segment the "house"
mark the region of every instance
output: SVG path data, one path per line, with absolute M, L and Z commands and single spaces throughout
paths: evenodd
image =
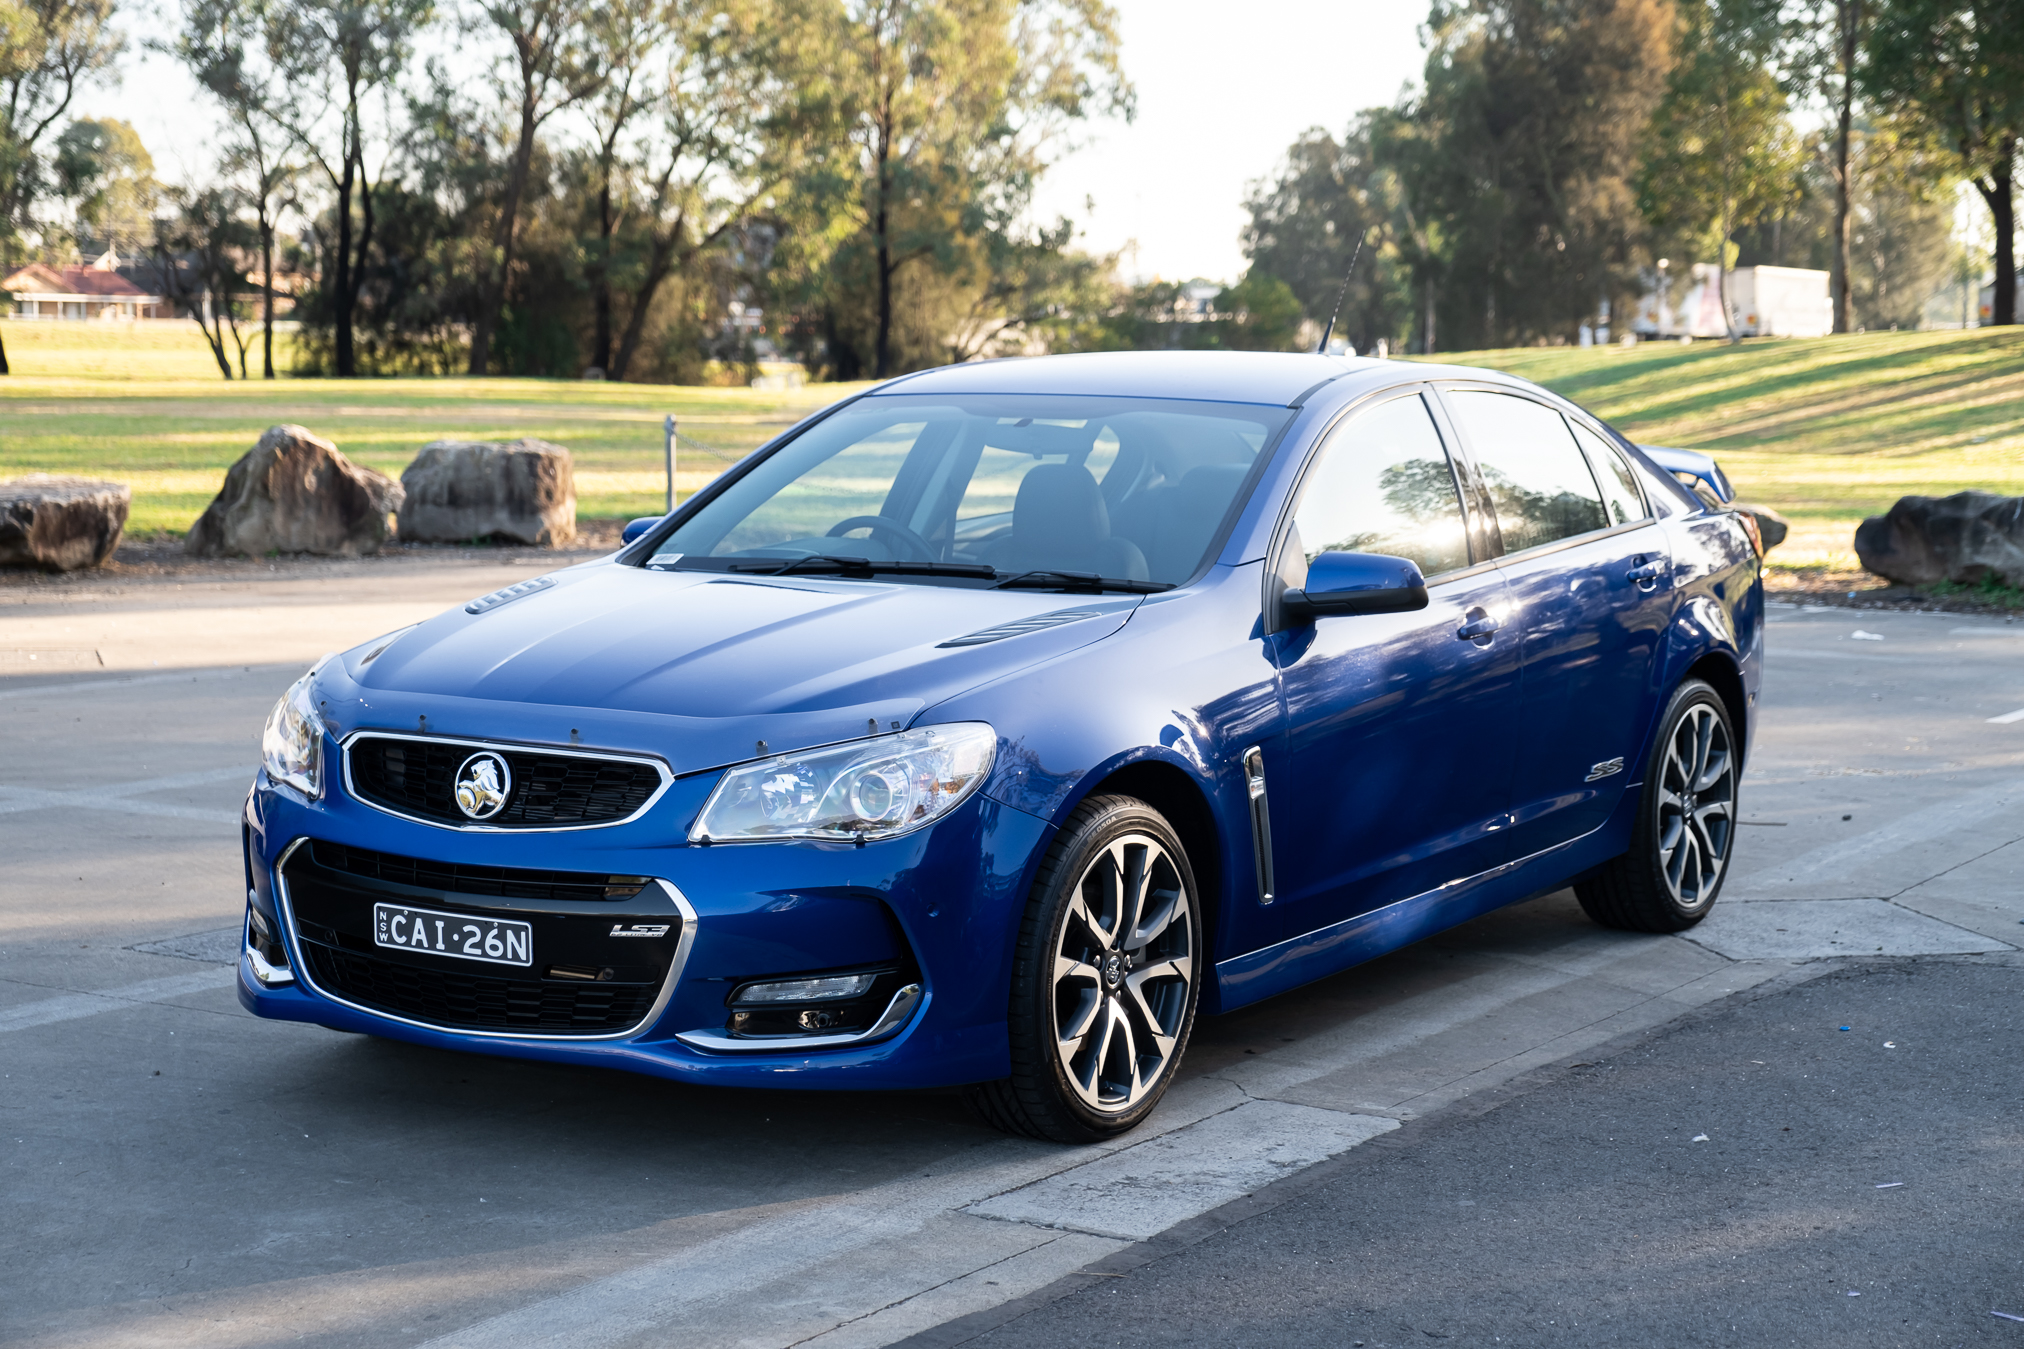
M 0 281 L 0 285 L 14 297 L 13 314 L 19 318 L 81 320 L 109 320 L 166 317 L 172 312 L 161 296 L 149 293 L 117 272 L 121 262 L 111 249 L 88 265 L 56 267 L 37 263 L 21 268 Z

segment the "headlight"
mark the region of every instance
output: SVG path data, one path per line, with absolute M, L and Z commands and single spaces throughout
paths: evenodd
M 262 738 L 263 763 L 270 779 L 294 787 L 312 799 L 319 796 L 323 727 L 312 702 L 314 669 L 293 684 L 271 711 Z
M 791 837 L 859 841 L 888 838 L 925 825 L 953 810 L 982 783 L 991 766 L 997 738 L 991 726 L 980 723 L 960 723 L 913 730 L 837 747 L 783 756 L 729 770 L 717 785 L 689 834 L 692 842 Z

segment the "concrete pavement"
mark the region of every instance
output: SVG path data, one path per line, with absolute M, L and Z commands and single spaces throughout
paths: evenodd
M 1716 914 L 1688 938 L 1647 938 L 1593 928 L 1566 892 L 1508 910 L 1285 998 L 1201 1025 L 1181 1082 L 1148 1126 L 1115 1146 L 1068 1150 L 1000 1137 L 977 1124 L 953 1095 L 814 1095 L 705 1091 L 631 1077 L 454 1055 L 246 1017 L 235 1003 L 225 959 L 243 895 L 234 822 L 266 708 L 309 659 L 539 570 L 492 564 L 367 574 L 331 607 L 328 586 L 254 580 L 190 594 L 60 595 L 0 608 L 0 650 L 104 649 L 112 621 L 137 634 L 112 666 L 0 677 L 0 1038 L 0 1146 L 7 1148 L 0 1340 L 33 1345 L 641 1345 L 658 1343 L 881 1345 L 998 1310 L 1136 1242 L 1361 1147 L 1410 1145 L 1419 1122 L 1510 1081 L 1771 981 L 1810 978 L 1825 957 L 2003 955 L 2024 936 L 2024 721 L 1992 721 L 2024 706 L 2024 627 L 1954 617 L 1774 609 L 1771 669 L 1736 873 Z

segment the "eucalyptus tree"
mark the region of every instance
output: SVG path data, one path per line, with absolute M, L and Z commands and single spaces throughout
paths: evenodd
M 50 186 L 45 141 L 71 110 L 78 94 L 105 74 L 124 46 L 124 37 L 113 25 L 116 0 L 0 0 L 0 275 L 10 270 L 23 230 L 33 228 L 32 211 L 36 198 Z M 7 373 L 4 345 L 0 345 L 0 374 Z
M 2020 145 L 2024 143 L 2024 0 L 1870 0 L 1876 10 L 1860 81 L 1868 95 L 1913 113 L 1952 148 L 1961 167 L 1989 209 L 1994 228 L 1992 324 L 2017 323 L 2016 222 L 2013 182 Z
M 831 237 L 851 229 L 864 248 L 872 291 L 872 373 L 881 378 L 894 372 L 895 281 L 904 270 L 934 259 L 951 266 L 963 238 L 1011 228 L 1030 199 L 1033 184 L 1063 146 L 1070 127 L 1096 114 L 1133 114 L 1133 93 L 1120 68 L 1117 14 L 1102 0 L 844 0 L 828 13 L 830 63 L 816 84 L 837 133 L 826 173 L 810 179 L 831 189 Z
M 384 155 L 377 179 L 368 151 L 376 134 L 384 145 L 391 131 L 385 120 L 398 84 L 406 70 L 417 34 L 434 16 L 432 0 L 291 0 L 263 11 L 261 25 L 266 57 L 274 72 L 274 99 L 267 107 L 305 159 L 334 193 L 333 240 L 322 241 L 320 286 L 333 323 L 335 373 L 344 377 L 358 374 L 354 323 L 374 235 L 374 195 L 385 175 Z
M 1641 171 L 1640 198 L 1647 219 L 1661 232 L 1714 245 L 1725 326 L 1731 342 L 1739 341 L 1729 290 L 1734 235 L 1741 224 L 1771 213 L 1797 194 L 1804 149 L 1791 126 L 1778 65 L 1783 28 L 1778 0 L 1696 0 L 1685 8 L 1686 30 L 1664 99 L 1652 120 L 1649 145 Z
M 281 111 L 282 99 L 276 68 L 264 49 L 264 37 L 275 20 L 268 0 L 185 0 L 179 29 L 163 48 L 182 62 L 224 113 L 226 128 L 221 143 L 221 169 L 234 180 L 254 215 L 255 240 L 260 260 L 261 325 L 263 378 L 273 379 L 274 291 L 273 276 L 278 218 L 291 201 L 300 166 Z
M 535 149 L 543 127 L 557 114 L 583 103 L 606 84 L 608 66 L 594 39 L 598 27 L 592 22 L 601 7 L 587 0 L 488 0 L 479 7 L 478 25 L 494 28 L 510 48 L 497 77 L 502 98 L 513 110 L 513 146 L 493 221 L 491 245 L 478 293 L 478 308 L 473 320 L 469 368 L 472 375 L 488 374 L 492 339 L 500 321 L 512 275 L 517 235 L 532 173 Z

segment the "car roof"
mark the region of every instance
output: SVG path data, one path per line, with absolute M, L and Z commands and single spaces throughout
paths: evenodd
M 1398 368 L 1382 361 L 1308 354 L 1234 351 L 1156 351 L 1084 353 L 970 362 L 907 375 L 871 390 L 872 395 L 1052 394 L 1150 397 L 1289 406 L 1318 386 L 1349 374 Z

